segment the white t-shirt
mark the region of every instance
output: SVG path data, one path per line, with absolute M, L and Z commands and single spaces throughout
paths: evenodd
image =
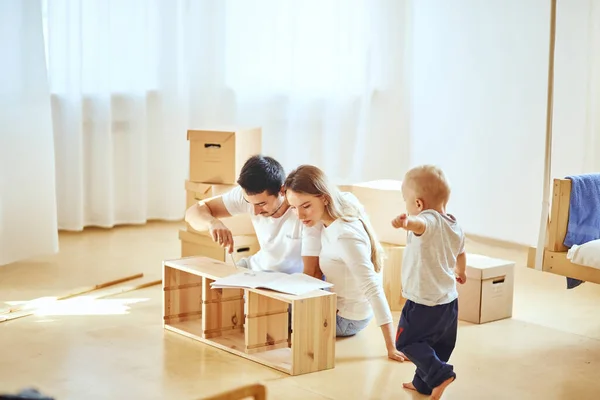
M 392 322 L 392 316 L 383 290 L 381 273 L 376 273 L 371 258 L 371 245 L 369 237 L 361 221 L 357 219 L 348 222 L 338 218 L 326 228 L 321 224 L 317 225 L 321 232 L 321 251 L 319 257 L 320 267 L 327 281 L 334 284 L 333 290 L 337 296 L 337 305 L 338 313 L 341 317 L 353 320 L 362 320 L 374 315 L 379 326 Z M 344 193 L 345 197 L 358 202 L 354 196 L 348 193 Z
M 463 231 L 452 215 L 443 215 L 434 210 L 424 210 L 418 215 L 426 221 L 425 232 L 419 237 L 412 232 L 408 232 L 407 243 L 404 253 L 402 268 L 402 285 L 403 297 L 419 304 L 432 306 L 449 303 L 458 297 L 454 272 L 457 256 L 465 251 L 465 241 Z
M 290 207 L 280 218 L 266 217 L 253 214 L 253 206 L 244 199 L 242 189 L 238 186 L 222 196 L 224 204 L 229 213 L 233 215 L 245 213 L 249 213 L 253 224 L 260 247 L 259 251 L 246 259 L 249 268 L 253 270 L 267 270 L 288 273 L 303 272 L 303 265 L 302 256 L 318 256 L 320 251 L 320 239 L 318 230 L 306 227 L 299 221 L 295 212 Z

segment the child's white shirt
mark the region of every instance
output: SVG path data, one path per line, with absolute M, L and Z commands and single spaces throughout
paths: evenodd
M 431 306 L 450 303 L 458 297 L 454 271 L 457 256 L 465 251 L 465 239 L 463 231 L 452 215 L 443 215 L 434 210 L 424 210 L 418 216 L 424 220 L 426 225 L 425 231 L 420 237 L 409 231 L 407 237 L 407 243 L 404 253 L 402 268 L 402 287 L 403 297 L 416 303 L 424 305 Z

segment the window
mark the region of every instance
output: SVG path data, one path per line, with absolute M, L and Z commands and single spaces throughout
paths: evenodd
M 85 93 L 133 93 L 159 89 L 159 75 L 191 74 L 194 81 L 212 82 L 233 90 L 239 96 L 292 94 L 302 97 L 330 97 L 362 94 L 369 78 L 369 62 L 371 38 L 370 11 L 372 4 L 367 0 L 326 1 L 308 0 L 301 2 L 265 0 L 242 1 L 228 0 L 204 6 L 186 2 L 163 3 L 158 0 L 137 0 L 119 1 L 91 0 L 70 2 L 42 0 L 47 60 L 51 91 L 57 93 L 75 90 Z M 212 28 L 196 30 L 198 26 Z M 198 61 L 203 72 L 196 68 Z
M 43 19 L 48 69 L 51 91 L 56 94 L 75 90 L 84 93 L 129 93 L 144 92 L 158 87 L 158 51 L 161 43 L 158 39 L 159 31 L 159 15 L 158 4 L 143 0 L 113 1 L 97 0 L 58 2 L 43 0 Z
M 347 92 L 361 93 L 364 89 L 367 72 L 369 31 L 368 1 L 331 1 L 307 0 L 300 3 L 289 1 L 228 1 L 226 6 L 225 73 L 226 85 L 241 93 L 292 93 L 300 95 L 316 95 L 329 97 Z

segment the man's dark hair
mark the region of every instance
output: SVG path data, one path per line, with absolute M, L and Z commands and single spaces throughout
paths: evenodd
M 280 191 L 285 179 L 285 173 L 281 164 L 271 157 L 259 155 L 254 155 L 246 161 L 242 168 L 237 182 L 242 189 L 249 195 L 256 195 L 265 191 L 270 195 L 276 195 Z

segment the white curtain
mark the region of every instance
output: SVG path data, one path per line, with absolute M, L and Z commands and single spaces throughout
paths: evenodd
M 186 170 L 186 129 L 188 124 L 184 62 L 178 59 L 183 54 L 179 18 L 184 12 L 165 3 L 164 7 L 144 0 L 115 2 L 102 0 L 78 1 L 47 0 L 47 28 L 49 71 L 56 153 L 56 164 L 59 228 L 69 230 L 78 230 L 90 225 L 108 227 L 125 223 L 143 223 L 150 219 L 180 219 L 184 208 L 183 189 Z
M 58 252 L 54 163 L 54 154 L 49 95 L 44 56 L 44 43 L 41 8 L 39 0 L 6 0 L 0 2 L 0 54 L 4 55 L 0 64 L 0 265 L 43 254 Z
M 536 246 L 542 201 L 550 16 L 550 2 L 545 0 L 514 0 L 500 1 L 456 0 L 446 3 L 414 2 L 413 70 L 412 89 L 412 132 L 413 143 L 411 163 L 434 162 L 442 165 L 449 173 L 453 186 L 451 209 L 462 222 L 467 232 L 497 239 Z M 596 0 L 558 1 L 557 22 L 553 134 L 552 177 L 558 177 L 600 170 L 600 6 Z
M 48 53 L 57 164 L 58 222 L 61 229 L 77 230 L 89 225 L 110 226 L 121 223 L 142 223 L 149 219 L 182 219 L 185 206 L 183 183 L 187 176 L 188 159 L 186 129 L 230 125 L 251 125 L 263 127 L 263 152 L 279 159 L 287 170 L 303 163 L 317 163 L 337 182 L 401 177 L 410 160 L 408 98 L 405 74 L 408 63 L 407 33 L 410 27 L 406 1 L 384 0 L 293 1 L 289 0 L 200 0 L 196 1 L 142 0 L 124 2 L 47 0 Z

